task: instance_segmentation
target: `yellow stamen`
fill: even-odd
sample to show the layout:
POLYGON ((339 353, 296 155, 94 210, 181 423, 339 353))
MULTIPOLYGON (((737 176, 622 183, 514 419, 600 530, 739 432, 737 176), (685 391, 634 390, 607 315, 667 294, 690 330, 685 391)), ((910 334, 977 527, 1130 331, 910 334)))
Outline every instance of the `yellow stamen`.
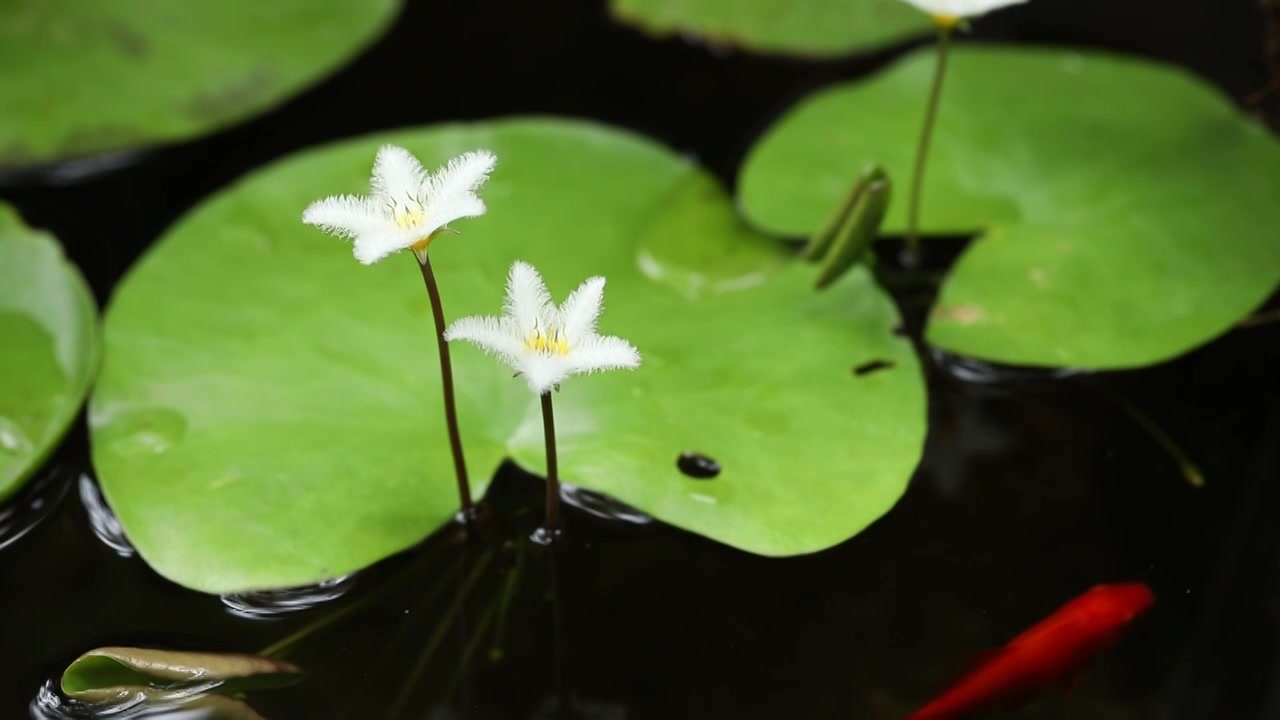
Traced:
POLYGON ((394 211, 394 218, 398 226, 403 229, 411 228, 421 224, 424 219, 424 213, 422 205, 415 201, 411 201, 403 206, 397 206, 394 211))
POLYGON ((525 342, 526 349, 531 352, 563 356, 568 354, 569 350, 566 340, 556 330, 549 334, 535 329, 525 342))

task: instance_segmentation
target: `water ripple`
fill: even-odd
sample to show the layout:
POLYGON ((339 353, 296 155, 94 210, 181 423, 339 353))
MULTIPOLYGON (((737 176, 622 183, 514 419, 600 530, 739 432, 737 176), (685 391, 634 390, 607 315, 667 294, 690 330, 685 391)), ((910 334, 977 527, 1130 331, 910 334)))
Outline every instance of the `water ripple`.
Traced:
POLYGON ((24 488, 0 506, 0 550, 18 540, 37 526, 55 510, 67 492, 73 472, 62 466, 57 466, 42 472, 24 488))
POLYGON ((127 538, 121 525, 113 512, 102 496, 98 485, 86 474, 82 474, 79 480, 79 491, 81 502, 87 514, 93 532, 101 541, 122 557, 129 558, 135 555, 136 551, 127 538))
POLYGON ((941 372, 958 381, 974 385, 994 387, 1017 385, 1022 386, 1044 384, 1050 384, 1055 381, 1086 374, 1085 370, 1070 368, 1021 367, 996 364, 950 353, 930 346, 928 352, 941 372))
POLYGON ((140 720, 144 718, 163 718, 167 720, 214 720, 227 715, 220 715, 216 706, 192 705, 202 701, 202 695, 216 685, 203 685, 176 692, 172 698, 163 700, 150 699, 140 692, 114 702, 92 705, 65 698, 57 691, 58 681, 48 679, 39 689, 36 696, 29 705, 30 717, 34 720, 95 720, 101 718, 112 718, 118 720, 140 720))
POLYGON ((561 483, 561 497, 564 502, 597 518, 634 525, 647 525, 654 522, 654 518, 632 507, 603 494, 581 488, 573 485, 561 483))
POLYGON ((341 597, 354 588, 356 575, 351 574, 320 582, 314 585, 278 590, 262 591, 223 595, 220 600, 235 615, 252 619, 270 618, 306 610, 341 597))

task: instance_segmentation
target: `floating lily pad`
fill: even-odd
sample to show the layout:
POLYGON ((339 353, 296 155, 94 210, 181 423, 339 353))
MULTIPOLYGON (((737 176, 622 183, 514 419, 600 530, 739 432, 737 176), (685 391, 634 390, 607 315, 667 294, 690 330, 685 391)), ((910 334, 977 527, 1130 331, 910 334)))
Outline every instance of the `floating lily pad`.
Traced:
MULTIPOLYGON (((963 47, 955 51, 948 74, 924 190, 921 224, 925 233, 981 233, 945 281, 927 330, 927 341, 947 351, 1009 364, 1103 369, 1145 366, 1179 355, 1220 335, 1265 299, 1280 280, 1280 146, 1260 125, 1237 113, 1227 99, 1181 71, 1133 59, 1067 51, 963 47)), ((870 80, 824 90, 795 107, 754 148, 740 176, 741 206, 754 223, 773 232, 804 236, 819 226, 866 164, 877 160, 901 186, 908 180, 934 60, 929 50, 913 54, 870 80)), ((890 209, 884 231, 895 234, 905 228, 906 202, 896 201, 890 209)))
POLYGON ((801 3, 790 0, 611 0, 610 8, 616 18, 658 36, 678 34, 698 36, 715 45, 737 46, 766 52, 813 57, 837 56, 871 51, 929 33, 931 28, 927 15, 899 0, 811 0, 801 3))
MULTIPOLYGON (((456 225, 462 233, 431 245, 447 316, 497 313, 507 269, 515 258, 534 263, 560 298, 591 274, 608 276, 602 332, 627 337, 645 356, 641 369, 572 379, 555 398, 563 480, 611 496, 675 525, 759 554, 786 555, 818 551, 850 537, 888 510, 902 493, 920 455, 925 431, 923 378, 910 343, 894 335, 896 309, 863 271, 855 271, 822 293, 813 291, 813 266, 793 261, 780 245, 743 227, 723 190, 702 170, 669 150, 621 131, 570 121, 522 119, 466 126, 447 126, 368 137, 294 156, 250 176, 182 219, 120 285, 106 318, 107 358, 91 407, 93 453, 104 491, 139 553, 161 574, 189 587, 214 592, 297 585, 351 572, 417 542, 451 517, 458 505, 442 415, 432 323, 415 260, 408 252, 366 268, 352 259, 349 246, 300 223, 299 214, 310 201, 336 192, 364 192, 375 151, 384 141, 403 145, 431 166, 465 150, 486 146, 498 154, 499 166, 483 192, 490 214, 456 225), (687 477, 676 466, 685 451, 704 453, 723 467, 713 480, 687 477), (886 363, 879 372, 858 376, 851 369, 875 359, 886 363)), ((463 344, 453 354, 467 457, 477 496, 505 457, 539 473, 544 468, 539 401, 506 367, 463 344)))
POLYGON ((96 303, 78 270, 67 259, 53 236, 27 227, 13 208, 0 202, 0 500, 14 492, 49 455, 75 419, 97 369, 99 346, 96 303))
POLYGON ((230 125, 274 106, 335 70, 378 36, 395 15, 399 0, 302 0, 186 2, 163 0, 62 0, 12 0, 0 15, 0 66, 6 69, 0 90, 0 169, 11 169, 182 140, 230 125))

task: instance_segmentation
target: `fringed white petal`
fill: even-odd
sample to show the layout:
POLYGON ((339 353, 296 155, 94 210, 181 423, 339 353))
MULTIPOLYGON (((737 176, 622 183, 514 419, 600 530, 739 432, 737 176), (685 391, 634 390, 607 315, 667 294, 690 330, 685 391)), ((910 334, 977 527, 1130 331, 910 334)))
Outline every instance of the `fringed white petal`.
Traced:
POLYGON ((408 230, 401 229, 392 223, 373 231, 359 235, 354 241, 353 254, 363 264, 368 265, 378 261, 398 251, 408 248, 418 241, 420 235, 412 229, 408 230))
POLYGON ((524 353, 514 366, 534 393, 541 395, 553 389, 572 373, 567 356, 549 355, 533 353, 524 353))
POLYGON ((518 371, 517 361, 523 352, 524 345, 509 319, 484 316, 473 316, 459 319, 449 325, 444 334, 446 341, 462 340, 473 343, 487 352, 498 356, 518 371))
POLYGON ((314 202, 304 212, 302 218, 304 223, 314 225, 329 233, 342 237, 354 239, 353 254, 363 264, 370 264, 414 243, 418 237, 412 232, 403 230, 386 217, 384 208, 372 199, 350 196, 336 196, 314 202))
POLYGON ((348 195, 328 197, 314 202, 305 209, 302 218, 304 223, 316 226, 327 232, 341 237, 352 238, 381 231, 387 227, 388 219, 379 206, 370 199, 348 195))
POLYGON ((529 264, 518 261, 511 266, 507 281, 504 314, 511 319, 523 338, 536 328, 546 329, 547 324, 554 316, 554 306, 550 294, 538 272, 529 264))
POLYGON ((640 365, 641 357, 635 347, 621 338, 613 336, 600 336, 592 335, 584 343, 573 346, 568 357, 571 373, 588 373, 607 370, 624 369, 634 369, 640 365))
POLYGON ((429 179, 421 164, 413 155, 403 148, 392 145, 384 145, 379 150, 376 157, 371 182, 375 195, 379 200, 401 204, 411 200, 417 201, 422 187, 429 179))
POLYGON ((597 276, 584 281, 565 301, 561 306, 559 324, 566 337, 572 339, 594 335, 598 317, 602 311, 603 293, 605 278, 597 276))
POLYGON ((903 0, 932 16, 949 16, 967 18, 977 17, 997 9, 1026 2, 1028 0, 903 0))
POLYGON ((466 152, 457 157, 428 177, 420 195, 420 201, 426 209, 425 225, 431 232, 459 218, 474 217, 485 214, 486 205, 475 193, 486 181, 496 164, 496 155, 486 150, 466 152))

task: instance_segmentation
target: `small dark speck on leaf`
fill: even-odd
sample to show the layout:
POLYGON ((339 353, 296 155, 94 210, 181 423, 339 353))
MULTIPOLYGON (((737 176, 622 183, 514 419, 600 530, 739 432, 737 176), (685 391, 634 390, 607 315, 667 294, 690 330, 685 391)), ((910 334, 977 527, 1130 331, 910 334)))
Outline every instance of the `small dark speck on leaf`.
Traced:
POLYGON ((857 366, 853 368, 853 375, 860 377, 877 371, 894 368, 895 364, 893 361, 881 359, 875 359, 857 366))
POLYGON ((893 327, 891 332, 896 336, 902 337, 907 335, 906 328, 900 324, 893 327))
POLYGON ((126 56, 133 59, 143 59, 149 54, 150 48, 148 39, 127 25, 115 22, 105 24, 105 32, 115 46, 126 56))
POLYGON ((713 459, 699 453, 691 452, 683 452, 678 458, 676 463, 677 467, 683 474, 696 479, 710 479, 715 477, 722 471, 719 463, 713 459))

